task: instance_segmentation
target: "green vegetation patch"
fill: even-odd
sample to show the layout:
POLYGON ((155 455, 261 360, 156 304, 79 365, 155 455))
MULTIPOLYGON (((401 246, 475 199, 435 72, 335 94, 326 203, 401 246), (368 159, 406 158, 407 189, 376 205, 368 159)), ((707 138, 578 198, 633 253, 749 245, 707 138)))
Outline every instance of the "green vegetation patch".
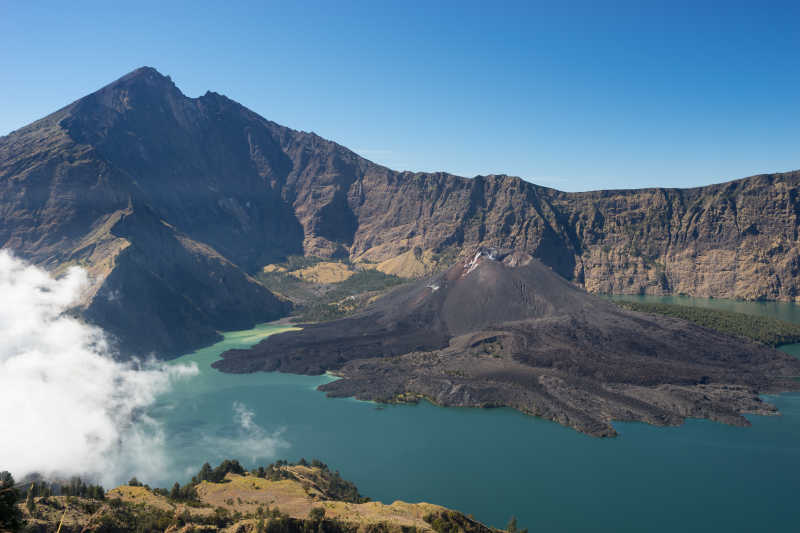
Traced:
POLYGON ((299 320, 305 322, 319 322, 337 319, 356 313, 369 303, 371 297, 382 292, 406 282, 401 278, 393 275, 389 275, 376 270, 366 269, 358 272, 346 280, 332 285, 329 290, 300 308, 297 315, 299 320))
POLYGON ((405 282, 403 279, 396 276, 383 273, 372 269, 359 271, 348 279, 337 284, 326 296, 334 300, 338 300, 361 293, 368 292, 382 291, 405 282))
POLYGON ((619 306, 629 310, 673 317, 689 321, 703 327, 717 331, 721 333, 747 338, 766 345, 775 346, 800 342, 800 324, 796 324, 769 317, 759 316, 735 312, 665 303, 649 303, 625 301, 614 301, 619 306))
POLYGON ((295 306, 294 316, 301 322, 321 322, 341 318, 358 312, 378 294, 408 281, 397 276, 384 273, 369 267, 355 266, 345 260, 329 259, 324 260, 314 257, 291 256, 283 263, 276 265, 279 269, 259 272, 257 276, 260 282, 272 292, 290 300, 295 306), (314 266, 326 262, 339 262, 350 266, 356 270, 347 280, 330 283, 317 283, 305 280, 297 276, 297 270, 314 266))
MULTIPOLYGON (((430 513, 424 516, 423 520, 429 524, 436 533, 496 533, 498 530, 484 526, 473 519, 458 512, 450 510, 443 509, 438 511, 430 513)), ((509 525, 508 533, 528 533, 528 529, 518 529, 516 518, 512 518, 509 525)))

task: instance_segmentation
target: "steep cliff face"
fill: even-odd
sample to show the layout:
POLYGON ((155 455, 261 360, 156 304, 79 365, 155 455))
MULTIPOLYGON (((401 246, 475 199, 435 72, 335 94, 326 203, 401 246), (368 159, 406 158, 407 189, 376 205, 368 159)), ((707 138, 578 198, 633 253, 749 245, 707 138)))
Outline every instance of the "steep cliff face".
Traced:
POLYGON ((353 187, 359 225, 350 253, 356 258, 383 261, 413 248, 440 251, 448 247, 467 248, 482 246, 529 251, 562 275, 593 292, 659 294, 682 293, 705 297, 794 300, 800 297, 797 275, 800 270, 800 249, 798 245, 798 221, 800 172, 757 176, 717 185, 692 189, 657 189, 564 193, 505 176, 476 177, 470 180, 442 174, 430 175, 375 173, 353 187))
POLYGON ((798 246, 798 223, 800 171, 781 174, 763 175, 722 184, 686 190, 672 189, 656 189, 636 191, 606 191, 568 195, 560 194, 556 203, 568 214, 581 244, 582 252, 575 274, 592 291, 658 294, 681 293, 704 297, 797 300, 800 295, 797 276, 800 269, 800 250, 798 246))
POLYGON ((380 261, 413 248, 441 252, 450 247, 470 250, 478 246, 528 251, 568 279, 573 277, 577 243, 566 215, 553 204, 556 192, 507 176, 479 176, 470 180, 446 174, 400 174, 388 172, 374 172, 365 177, 361 186, 361 203, 355 210, 359 218, 359 227, 350 253, 356 258, 380 261))
POLYGON ((113 294, 130 294, 122 302, 133 316, 152 316, 154 311, 135 295, 162 285, 158 335, 136 349, 179 351, 206 343, 215 331, 285 314, 287 306, 271 297, 248 274, 293 254, 350 258, 417 275, 446 266, 462 251, 480 246, 526 251, 574 283, 596 292, 659 293, 680 292, 700 296, 797 300, 800 259, 798 243, 798 172, 762 176, 690 190, 662 189, 565 193, 506 176, 481 176, 469 179, 442 173, 401 173, 376 165, 335 143, 272 123, 222 95, 210 92, 195 99, 184 96, 170 79, 145 66, 49 116, 0 139, 0 245, 57 273, 70 263, 87 266, 96 282, 83 308, 98 310, 87 315, 126 338, 137 335, 144 322, 111 324, 107 309, 94 300, 106 283, 114 284, 113 294), (135 238, 122 233, 121 219, 158 221, 142 225, 135 238), (163 245, 194 259, 177 261, 180 269, 166 267, 163 245), (212 290, 208 298, 191 291, 214 287, 220 278, 230 297, 212 290), (195 310, 177 313, 186 319, 174 323, 168 310, 187 305, 195 310), (184 285, 184 269, 193 269, 197 284, 184 285))

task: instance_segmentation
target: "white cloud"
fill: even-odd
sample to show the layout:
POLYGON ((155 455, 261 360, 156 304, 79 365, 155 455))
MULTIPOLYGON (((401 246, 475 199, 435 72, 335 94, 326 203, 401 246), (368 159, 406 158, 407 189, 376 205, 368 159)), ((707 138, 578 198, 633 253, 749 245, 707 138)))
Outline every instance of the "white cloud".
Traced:
POLYGON ((230 436, 220 437, 222 436, 207 437, 206 449, 213 450, 221 457, 235 458, 255 464, 260 460, 269 459, 275 457, 279 449, 290 446, 281 436, 283 432, 281 430, 270 433, 255 422, 255 412, 251 410, 242 402, 233 401, 233 419, 235 426, 234 430, 230 436))
POLYGON ((41 269, 27 264, 5 251, 0 251, 0 470, 7 469, 18 477, 34 472, 46 475, 87 475, 109 486, 122 482, 134 474, 143 479, 158 477, 168 463, 162 427, 146 415, 146 409, 170 388, 171 381, 198 373, 195 365, 165 365, 152 361, 117 362, 112 356, 103 331, 65 313, 79 298, 88 285, 87 272, 74 266, 58 281, 41 269))

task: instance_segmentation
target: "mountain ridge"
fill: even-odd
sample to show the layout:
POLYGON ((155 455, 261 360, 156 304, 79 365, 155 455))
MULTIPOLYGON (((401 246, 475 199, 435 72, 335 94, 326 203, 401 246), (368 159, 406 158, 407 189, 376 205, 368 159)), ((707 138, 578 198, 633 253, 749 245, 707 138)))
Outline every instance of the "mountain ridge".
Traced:
MULTIPOLYGON (((150 67, 143 67, 37 121, 0 138, 0 246, 57 273, 70 264, 86 265, 96 282, 83 313, 104 294, 119 293, 118 302, 146 320, 135 327, 120 314, 110 321, 106 311, 86 314, 119 338, 125 352, 177 355, 212 341, 218 329, 240 329, 287 314, 290 305, 273 298, 251 277, 264 266, 294 255, 343 258, 364 264, 384 262, 408 254, 421 257, 457 255, 479 246, 526 251, 572 282, 592 292, 661 294, 682 293, 696 296, 794 301, 800 299, 800 252, 797 229, 800 224, 800 172, 766 174, 693 189, 657 188, 567 193, 503 175, 461 177, 446 173, 397 172, 372 162, 334 142, 273 123, 226 97, 210 91, 193 99, 184 95, 171 79, 150 67), (223 320, 212 297, 201 302, 179 295, 181 274, 161 269, 151 254, 160 238, 150 219, 160 220, 173 234, 173 251, 190 254, 185 266, 203 286, 219 288, 217 299, 231 293, 246 313, 229 304, 223 320), (183 309, 177 324, 168 312, 134 305, 136 280, 153 279, 144 285, 156 291, 166 307, 183 309), (115 221, 129 208, 150 232, 138 231, 135 243, 114 233, 115 221), (119 274, 116 288, 105 287, 109 275, 121 267, 137 273, 128 278, 119 274), (152 340, 139 336, 142 325, 165 333, 152 340), (227 275, 202 273, 211 264, 220 266, 227 275), (186 332, 180 340, 168 331, 179 327, 186 332)), ((431 265, 420 263, 409 271, 424 272, 431 265)))

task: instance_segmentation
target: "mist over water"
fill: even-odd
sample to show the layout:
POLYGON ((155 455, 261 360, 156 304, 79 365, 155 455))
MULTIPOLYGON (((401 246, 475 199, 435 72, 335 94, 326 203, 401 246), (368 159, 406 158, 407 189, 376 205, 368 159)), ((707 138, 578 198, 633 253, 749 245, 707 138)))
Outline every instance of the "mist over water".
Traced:
POLYGON ((103 331, 66 314, 88 287, 89 279, 85 270, 73 266, 59 279, 52 278, 46 271, 28 264, 6 251, 0 251, 0 392, 0 470, 6 469, 19 478, 31 473, 55 476, 81 475, 111 486, 122 482, 132 475, 149 478, 169 467, 170 457, 165 448, 163 426, 146 414, 148 408, 178 380, 198 374, 195 364, 166 365, 152 360, 115 361, 103 331))
MULTIPOLYGON (((224 333, 224 340, 166 363, 170 365, 196 365, 199 373, 188 379, 177 382, 148 409, 148 415, 159 422, 164 431, 166 448, 172 451, 168 467, 153 477, 139 479, 155 486, 167 486, 176 481, 185 482, 195 475, 205 461, 215 465, 225 459, 238 459, 248 467, 268 464, 276 459, 294 456, 294 438, 289 438, 288 427, 298 421, 286 417, 296 413, 285 404, 291 402, 291 396, 282 385, 284 381, 309 380, 309 376, 297 376, 285 374, 222 374, 209 366, 226 349, 250 347, 268 335, 291 328, 262 324, 251 330, 224 333), (272 414, 264 416, 267 405, 273 409, 272 414)), ((309 387, 316 397, 321 394, 309 387)))
POLYGON ((233 423, 231 430, 221 435, 205 435, 203 441, 208 454, 215 457, 240 459, 254 466, 259 459, 268 460, 273 458, 278 451, 289 447, 288 443, 281 437, 283 431, 279 429, 272 432, 267 431, 255 422, 255 412, 242 402, 235 400, 231 403, 233 423))

